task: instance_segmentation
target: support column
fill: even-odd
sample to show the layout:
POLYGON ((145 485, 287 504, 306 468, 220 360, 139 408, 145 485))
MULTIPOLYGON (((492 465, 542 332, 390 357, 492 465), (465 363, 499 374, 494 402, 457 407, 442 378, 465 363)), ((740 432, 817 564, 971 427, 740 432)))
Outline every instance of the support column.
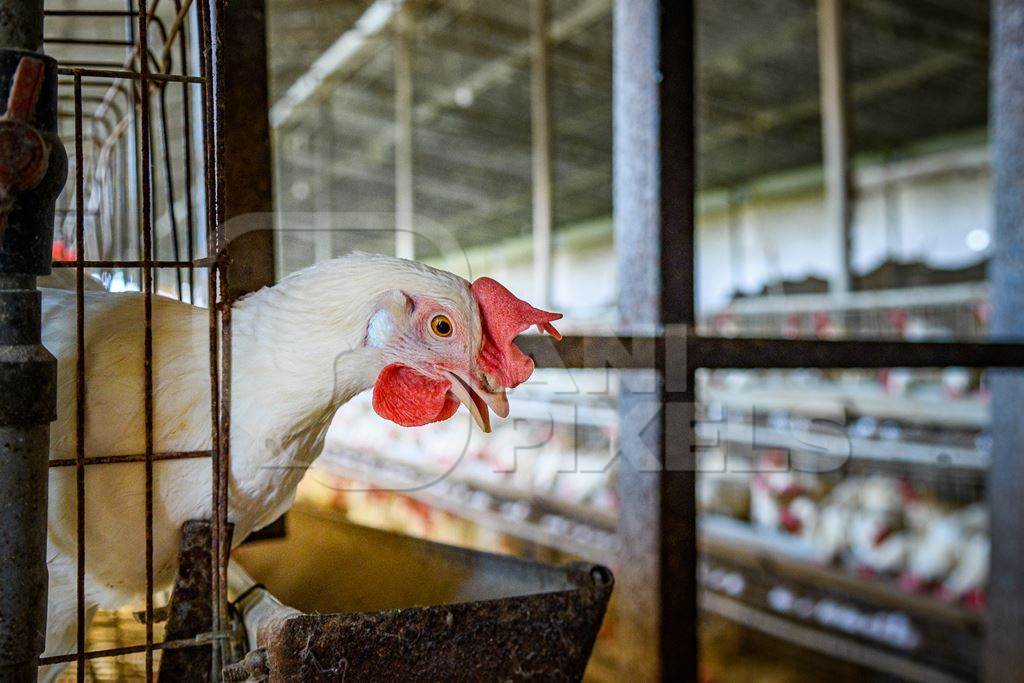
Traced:
POLYGON ((225 45, 221 52, 223 61, 221 85, 223 125, 218 126, 223 146, 224 219, 226 223, 230 261, 228 277, 229 297, 233 299, 272 284, 275 280, 272 166, 270 140, 265 0, 218 0, 218 16, 225 45))
POLYGON ((819 67, 822 122, 822 143, 826 196, 826 219, 824 228, 828 233, 836 258, 830 277, 830 290, 836 294, 844 294, 850 291, 851 255, 851 184, 848 143, 849 138, 842 16, 842 0, 818 0, 819 67))
POLYGON ((728 235, 731 288, 730 294, 741 291, 745 282, 746 253, 745 249, 744 224, 744 206, 746 202, 746 191, 732 187, 729 191, 727 200, 728 204, 727 214, 728 226, 728 235))
POLYGON ((336 181, 330 170, 334 161, 333 105, 331 97, 316 102, 317 109, 316 114, 310 116, 316 128, 316 145, 310 152, 316 161, 316 170, 312 179, 314 186, 313 206, 315 214, 314 218, 313 247, 313 263, 319 263, 332 258, 334 254, 333 213, 333 187, 336 181))
POLYGON ((543 309, 550 308, 552 269, 553 192, 553 142, 552 117, 550 103, 550 52, 548 36, 548 23, 549 17, 548 0, 530 0, 531 94, 532 176, 532 211, 533 261, 536 304, 543 309))
POLYGON ((412 34, 412 22, 411 9, 407 6, 400 7, 395 17, 395 192, 396 218, 396 255, 401 258, 414 259, 415 255, 413 137, 413 82, 411 44, 412 34))
POLYGON ((47 493, 50 423, 56 416, 56 359, 41 345, 41 297, 36 288, 36 277, 50 273, 55 201, 66 179, 67 163, 64 147, 57 134, 57 62, 37 52, 42 43, 42 2, 36 1, 5 2, 0 15, 0 98, 6 109, 0 124, 0 348, 0 682, 35 680, 38 659, 45 646, 48 573, 46 562, 47 493))
MULTIPOLYGON (((991 133, 996 231, 990 276, 993 311, 992 335, 997 339, 1024 339, 1024 156, 1020 155, 1024 142, 1024 0, 993 0, 991 4, 992 19, 991 76, 991 133)), ((1024 601, 1019 588, 1024 569, 1024 459, 1021 452, 1024 447, 1024 377, 1020 371, 991 371, 993 448, 987 491, 991 520, 992 551, 983 678, 989 681, 1002 681, 1018 677, 1024 666, 1024 601)))
MULTIPOLYGON (((652 333, 662 330, 673 334, 694 325, 694 9, 692 0, 616 0, 614 7, 613 86, 614 149, 613 153, 615 242, 618 256, 619 316, 622 332, 652 333)), ((619 533, 621 553, 617 569, 623 628, 629 673, 633 680, 695 680, 697 675, 696 528, 692 458, 693 369, 685 358, 676 358, 657 372, 622 372, 619 407, 621 432, 637 437, 620 439, 619 477, 620 507, 619 533)))

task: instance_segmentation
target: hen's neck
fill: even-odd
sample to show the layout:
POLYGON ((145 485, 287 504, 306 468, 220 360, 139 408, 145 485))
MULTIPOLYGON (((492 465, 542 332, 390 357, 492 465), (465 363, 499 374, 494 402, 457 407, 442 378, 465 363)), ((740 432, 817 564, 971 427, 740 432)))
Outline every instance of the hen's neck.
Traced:
POLYGON ((354 297, 347 301, 310 291, 309 283, 287 281, 272 288, 266 288, 236 303, 232 312, 232 378, 233 406, 245 408, 238 413, 253 417, 250 430, 258 430, 261 438, 271 437, 278 443, 293 444, 297 455, 313 458, 317 453, 300 453, 326 429, 337 408, 373 384, 382 367, 379 351, 363 346, 366 323, 370 314, 367 301, 354 297))

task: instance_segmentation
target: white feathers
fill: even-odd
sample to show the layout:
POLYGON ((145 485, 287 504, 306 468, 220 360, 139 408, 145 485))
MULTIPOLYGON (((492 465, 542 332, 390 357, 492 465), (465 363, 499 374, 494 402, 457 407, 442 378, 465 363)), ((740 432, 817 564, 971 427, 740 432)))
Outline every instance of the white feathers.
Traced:
POLYGON ((378 309, 371 317, 367 329, 366 345, 378 349, 384 347, 395 331, 396 327, 394 320, 390 312, 385 309, 378 309))
MULTIPOLYGON (((380 350, 363 344, 367 331, 376 344, 389 336, 388 318, 373 315, 382 293, 396 289, 449 302, 479 329, 478 314, 466 280, 416 263, 393 258, 358 254, 317 265, 236 302, 233 309, 230 514, 238 543, 253 530, 270 522, 291 505, 298 481, 322 449, 325 431, 338 407, 371 385, 382 368, 380 350)), ((143 296, 137 293, 86 293, 86 453, 88 457, 144 453, 143 296)), ((145 588, 145 483, 143 463, 89 466, 86 475, 86 607, 116 608, 143 599, 145 588)), ((207 451, 211 446, 208 311, 156 296, 153 303, 154 451, 207 451)), ((154 465, 154 565, 158 590, 172 580, 175 572, 180 527, 186 520, 211 516, 211 467, 208 458, 161 460, 154 465)), ((75 620, 76 495, 74 467, 51 468, 49 492, 49 546, 50 592, 47 655, 61 654, 71 645, 59 638, 75 620)), ((76 349, 76 301, 72 291, 43 291, 43 343, 58 359, 58 419, 52 428, 51 458, 75 458, 76 349)))

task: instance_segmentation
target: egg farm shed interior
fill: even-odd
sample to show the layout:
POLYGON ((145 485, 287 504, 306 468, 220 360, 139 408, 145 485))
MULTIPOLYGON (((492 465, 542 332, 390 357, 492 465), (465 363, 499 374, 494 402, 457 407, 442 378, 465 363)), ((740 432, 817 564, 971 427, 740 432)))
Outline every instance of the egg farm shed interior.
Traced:
MULTIPOLYGON (((489 275, 541 308, 564 312, 562 344, 521 337, 521 345, 538 360, 534 378, 510 394, 511 418, 479 434, 463 412, 451 422, 405 429, 376 417, 368 395, 343 407, 328 432, 323 454, 300 483, 295 508, 269 530, 231 554, 282 602, 310 613, 453 602, 457 579, 426 577, 410 536, 552 564, 579 560, 607 565, 616 575, 585 680, 1007 680, 1024 668, 1024 604, 1013 588, 1023 570, 1018 374, 987 368, 1020 366, 1021 168, 1012 159, 1024 140, 1020 0, 230 0, 228 2, 147 2, 162 27, 148 38, 172 72, 200 74, 201 49, 181 49, 166 34, 182 6, 182 46, 201 34, 202 7, 213 6, 222 40, 215 132, 223 146, 218 191, 207 197, 201 82, 161 90, 152 107, 152 258, 203 268, 152 267, 153 292, 208 306, 355 250, 416 258, 470 279, 489 275), (209 289, 206 225, 224 225, 224 290, 209 289)), ((87 86, 82 194, 70 183, 57 201, 54 260, 95 263, 82 269, 86 288, 145 290, 146 268, 100 264, 114 259, 145 259, 146 235, 133 205, 146 191, 110 181, 143 161, 103 142, 106 121, 139 109, 138 95, 108 101, 87 86)), ((124 60, 138 36, 122 2, 47 0, 46 52, 68 67, 137 69, 124 60)), ((132 611, 101 612, 85 636, 88 650, 126 649, 74 660, 63 677, 105 681, 144 677, 153 639, 132 611)), ((76 169, 74 116, 59 127, 76 169)))

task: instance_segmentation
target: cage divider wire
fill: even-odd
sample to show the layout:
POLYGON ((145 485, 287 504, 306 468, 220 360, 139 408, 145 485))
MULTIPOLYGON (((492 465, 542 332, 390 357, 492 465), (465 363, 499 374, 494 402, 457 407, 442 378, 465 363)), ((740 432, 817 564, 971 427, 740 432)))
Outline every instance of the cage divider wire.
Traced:
MULTIPOLYGON (((47 42, 64 45, 125 46, 129 56, 123 64, 111 61, 64 61, 58 71, 73 87, 75 148, 75 259, 53 262, 54 268, 75 268, 77 365, 76 448, 75 458, 51 459, 48 467, 76 467, 78 571, 76 652, 40 658, 40 665, 76 662, 78 680, 84 680, 86 661, 140 652, 145 655, 147 676, 153 677, 155 650, 203 647, 210 643, 218 651, 218 640, 226 603, 226 566, 215 572, 214 612, 219 614, 211 635, 154 643, 153 504, 153 465, 156 461, 209 457, 214 465, 210 513, 220 529, 225 528, 227 515, 227 459, 219 456, 227 448, 227 431, 220 430, 228 408, 221 400, 221 368, 230 351, 230 340, 218 337, 227 317, 225 307, 217 305, 224 292, 224 264, 220 263, 222 232, 219 227, 220 203, 213 194, 221 190, 216 178, 218 148, 214 136, 216 94, 211 87, 216 63, 209 51, 214 30, 208 3, 175 0, 175 22, 168 32, 152 12, 160 0, 141 0, 137 11, 129 0, 127 11, 51 11, 49 17, 124 17, 129 40, 58 39, 47 42), (144 463, 146 482, 146 639, 144 644, 87 651, 85 617, 85 467, 92 464, 144 463), (144 350, 145 452, 137 455, 86 455, 85 270, 89 269, 140 270, 144 304, 144 350), (208 306, 210 311, 211 445, 210 450, 157 452, 154 442, 153 369, 153 296, 156 292, 154 268, 190 269, 190 301, 194 303, 194 268, 208 269, 208 306), (170 82, 182 85, 187 241, 187 259, 181 259, 176 219, 171 219, 176 258, 169 260, 156 259, 151 95, 154 87, 161 98, 161 134, 167 190, 173 182, 164 92, 170 82), (129 193, 115 183, 117 203, 125 209, 135 205, 141 254, 136 258, 86 258, 87 172, 94 187, 98 182, 97 150, 111 150, 120 143, 125 152, 121 168, 128 179, 129 193), (204 183, 208 252, 205 258, 195 258, 192 134, 190 86, 199 85, 203 98, 201 146, 204 156, 204 183), (199 14, 200 75, 189 75, 184 20, 194 3, 199 14), (86 162, 83 106, 98 99, 84 96, 82 88, 99 85, 102 79, 111 81, 99 102, 90 125, 91 169, 86 162), (163 59, 159 64, 147 48, 150 21, 164 33, 163 59), (181 74, 170 73, 172 41, 178 39, 181 74), (113 103, 119 93, 129 100, 130 110, 124 113, 113 103), (93 140, 100 126, 107 138, 93 140), (102 117, 112 112, 113 125, 102 117), (136 181, 139 192, 129 196, 136 181)), ((226 562, 228 549, 222 531, 214 536, 213 562, 226 562)), ((109 247, 129 249, 133 240, 118 242, 112 220, 109 247)), ((122 210, 121 226, 129 229, 133 218, 122 210)), ((213 680, 219 679, 220 657, 214 658, 213 680)), ((167 197, 168 211, 174 211, 174 194, 167 197)), ((182 299, 181 285, 175 293, 182 299)), ((92 229, 100 230, 99 219, 92 229)))
POLYGON ((76 677, 79 682, 85 681, 86 618, 85 601, 85 436, 86 414, 85 321, 84 271, 82 264, 84 252, 84 167, 82 95, 82 75, 76 72, 74 79, 75 173, 76 231, 76 342, 77 352, 76 407, 76 533, 77 552, 76 605, 77 612, 76 637, 77 660, 76 677))
POLYGON ((145 452, 144 472, 145 480, 145 546, 146 584, 145 607, 146 648, 145 653, 146 679, 151 680, 153 676, 153 604, 154 582, 153 553, 153 423, 154 419, 153 392, 153 339, 152 334, 153 320, 152 299, 153 293, 152 248, 152 177, 150 111, 148 44, 148 0, 139 0, 138 37, 137 49, 141 75, 139 92, 141 173, 142 255, 143 259, 142 284, 144 307, 144 420, 145 452))
POLYGON ((228 613, 227 598, 227 528, 229 459, 230 363, 231 344, 230 323, 230 303, 223 300, 227 297, 226 266, 220 259, 224 249, 223 224, 222 170, 219 159, 222 153, 220 129, 221 114, 219 110, 221 79, 214 74, 220 63, 220 38, 215 9, 208 0, 198 0, 197 5, 200 17, 200 70, 206 77, 203 86, 203 124, 206 131, 206 194, 208 254, 211 260, 208 277, 210 328, 210 363, 212 394, 211 416, 213 423, 213 497, 211 514, 213 546, 211 552, 212 633, 211 680, 219 680, 224 663, 221 636, 226 633, 225 622, 228 613), (220 330, 218 346, 218 325, 220 330))

